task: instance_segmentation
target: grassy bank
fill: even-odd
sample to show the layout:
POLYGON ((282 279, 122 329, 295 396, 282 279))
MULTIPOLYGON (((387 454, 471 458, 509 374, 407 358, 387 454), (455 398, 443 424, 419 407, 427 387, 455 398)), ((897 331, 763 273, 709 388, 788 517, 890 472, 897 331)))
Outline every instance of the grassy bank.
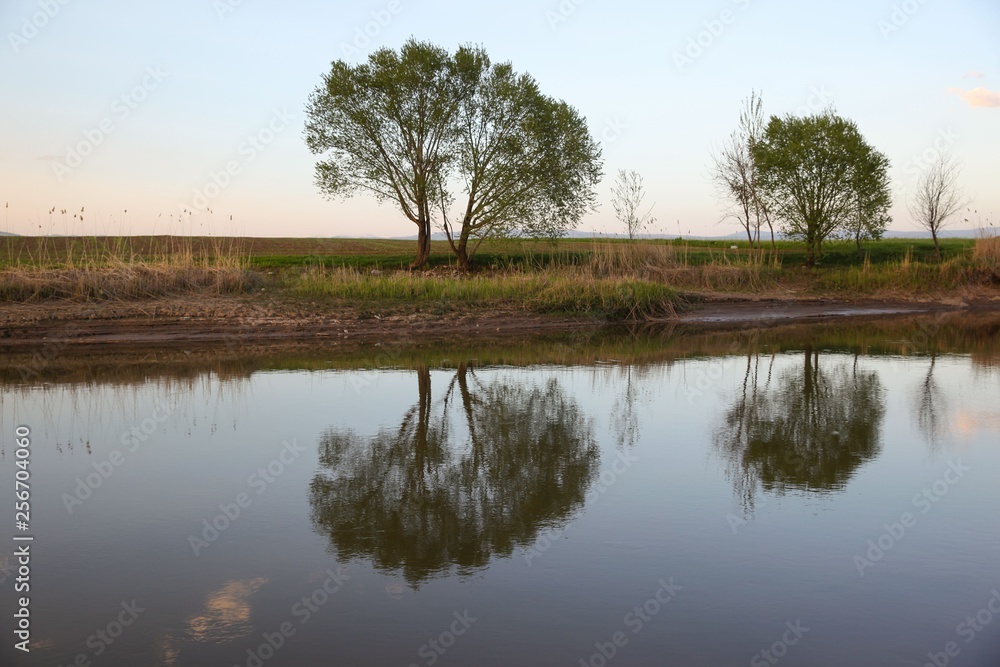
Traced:
POLYGON ((33 303, 57 299, 79 301, 138 300, 180 295, 242 295, 250 300, 263 289, 271 297, 322 302, 332 308, 349 308, 363 316, 410 310, 435 313, 500 310, 539 313, 584 314, 619 320, 666 316, 683 306, 679 293, 781 294, 855 296, 934 296, 972 288, 990 291, 1000 284, 1000 238, 943 241, 943 258, 937 261, 931 241, 890 239, 868 245, 860 255, 852 243, 829 243, 820 266, 806 269, 800 245, 787 242, 753 252, 745 242, 651 240, 632 243, 616 240, 514 241, 484 245, 475 274, 461 275, 455 271, 445 248, 435 247, 435 264, 418 273, 405 270, 414 243, 390 240, 177 238, 173 237, 29 238, 0 239, 0 301, 33 303))
POLYGON ((464 277, 413 274, 402 272, 374 275, 353 269, 311 268, 288 276, 283 286, 288 293, 307 298, 324 297, 355 304, 364 313, 387 307, 419 306, 442 313, 451 311, 520 310, 537 313, 584 314, 609 317, 613 319, 638 319, 672 314, 678 301, 677 292, 665 283, 625 276, 596 277, 581 271, 561 270, 480 274, 464 277))

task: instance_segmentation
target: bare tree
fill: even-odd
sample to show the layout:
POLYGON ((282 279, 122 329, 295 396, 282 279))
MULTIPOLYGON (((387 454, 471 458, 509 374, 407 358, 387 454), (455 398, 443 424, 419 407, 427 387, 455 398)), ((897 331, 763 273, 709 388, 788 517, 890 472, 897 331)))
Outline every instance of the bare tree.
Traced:
POLYGON ((750 193, 752 197, 755 219, 755 227, 758 245, 760 241, 760 231, 762 223, 767 225, 770 235, 772 250, 776 249, 775 234, 770 212, 759 185, 759 168, 755 160, 753 150, 755 144, 762 140, 765 129, 765 118, 763 112, 763 102, 759 93, 752 91, 750 96, 744 101, 744 107, 741 111, 739 130, 747 143, 749 156, 751 160, 750 181, 750 193))
POLYGON ((760 229, 765 223, 770 230, 772 249, 775 245, 774 230, 769 210, 758 187, 758 170, 752 147, 762 138, 765 127, 762 99, 759 93, 752 91, 750 96, 746 99, 740 113, 739 125, 718 151, 713 154, 712 180, 723 199, 731 205, 726 217, 735 217, 747 234, 751 248, 760 245, 760 229))
POLYGON ((950 223, 954 215, 967 205, 968 200, 959 185, 960 167, 953 157, 945 153, 940 153, 937 159, 919 179, 916 191, 909 205, 909 211, 920 227, 930 232, 934 241, 937 257, 941 258, 939 235, 942 229, 950 223))
POLYGON ((725 217, 735 217, 747 235, 748 241, 752 248, 754 243, 754 228, 751 213, 753 203, 748 176, 752 159, 745 143, 741 140, 738 132, 734 132, 718 152, 713 155, 714 165, 712 177, 721 196, 732 205, 725 217))
POLYGON ((630 171, 620 170, 616 182, 612 190, 612 203, 617 217, 626 227, 629 239, 634 241, 636 235, 654 224, 656 220, 651 214, 655 202, 645 214, 641 213, 643 201, 645 197, 645 190, 642 176, 634 170, 630 171))

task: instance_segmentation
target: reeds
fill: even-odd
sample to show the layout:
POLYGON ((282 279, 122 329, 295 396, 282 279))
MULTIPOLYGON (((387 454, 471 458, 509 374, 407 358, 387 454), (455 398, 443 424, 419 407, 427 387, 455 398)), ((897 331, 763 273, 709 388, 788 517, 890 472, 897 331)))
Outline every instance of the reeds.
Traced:
POLYGON ((984 276, 994 283, 1000 283, 1000 236, 983 236, 977 240, 973 252, 974 260, 979 267, 984 272, 984 276))
POLYGON ((683 289, 758 291, 775 285, 780 269, 780 257, 761 251, 743 254, 730 250, 709 251, 707 258, 702 257, 700 263, 692 262, 687 244, 655 244, 595 243, 590 256, 589 269, 596 276, 640 279, 657 282, 683 289))
POLYGON ((192 293, 205 294, 230 294, 250 291, 261 282, 260 276, 249 269, 248 259, 236 242, 217 239, 206 247, 196 248, 190 239, 170 237, 150 245, 153 251, 140 254, 135 247, 136 239, 129 237, 74 237, 70 238, 41 238, 31 246, 21 245, 21 255, 8 259, 8 266, 0 271, 0 301, 27 302, 54 299, 81 301, 130 300, 192 293))

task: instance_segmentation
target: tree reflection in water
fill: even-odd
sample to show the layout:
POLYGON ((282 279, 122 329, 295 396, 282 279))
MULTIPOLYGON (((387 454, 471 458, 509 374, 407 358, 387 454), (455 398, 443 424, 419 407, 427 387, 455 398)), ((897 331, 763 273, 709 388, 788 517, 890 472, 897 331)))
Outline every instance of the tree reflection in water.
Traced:
POLYGON ((926 439, 932 450, 938 449, 942 440, 948 435, 948 422, 950 415, 950 407, 945 393, 935 377, 935 373, 938 355, 932 352, 927 372, 916 391, 913 410, 918 428, 926 439))
POLYGON ((774 372, 774 357, 763 361, 759 354, 748 356, 745 378, 739 397, 728 410, 714 438, 715 446, 727 462, 728 473, 745 512, 752 515, 758 488, 781 495, 790 489, 814 492, 840 491, 862 464, 877 457, 881 451, 881 432, 885 413, 884 388, 876 372, 859 369, 857 355, 852 362, 820 363, 819 352, 807 347, 804 353, 802 367, 774 372))
POLYGON ((465 574, 487 565, 493 556, 510 556, 515 548, 533 543, 540 529, 564 523, 581 504, 598 471, 599 455, 591 421, 554 378, 537 387, 501 380, 483 380, 463 364, 452 379, 443 400, 432 400, 430 369, 423 367, 417 370, 418 401, 404 416, 398 429, 384 429, 373 437, 335 430, 326 431, 319 444, 321 468, 310 485, 313 526, 328 537, 340 560, 369 559, 380 569, 401 572, 412 586, 454 570, 465 574), (457 437, 452 421, 457 411, 466 431, 457 437))

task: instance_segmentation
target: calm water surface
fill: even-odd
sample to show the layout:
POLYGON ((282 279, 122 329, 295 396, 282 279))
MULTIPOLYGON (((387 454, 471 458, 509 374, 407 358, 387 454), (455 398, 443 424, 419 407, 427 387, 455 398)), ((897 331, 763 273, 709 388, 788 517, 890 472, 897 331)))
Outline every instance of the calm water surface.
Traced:
POLYGON ((692 335, 664 332, 572 336, 498 346, 396 347, 351 353, 321 350, 222 359, 212 352, 78 359, 63 352, 25 372, 25 359, 7 359, 2 384, 0 490, 8 515, 0 548, 3 665, 275 665, 810 665, 1000 666, 1000 321, 978 318, 692 335), (31 654, 14 651, 14 430, 20 424, 31 428, 31 654))

